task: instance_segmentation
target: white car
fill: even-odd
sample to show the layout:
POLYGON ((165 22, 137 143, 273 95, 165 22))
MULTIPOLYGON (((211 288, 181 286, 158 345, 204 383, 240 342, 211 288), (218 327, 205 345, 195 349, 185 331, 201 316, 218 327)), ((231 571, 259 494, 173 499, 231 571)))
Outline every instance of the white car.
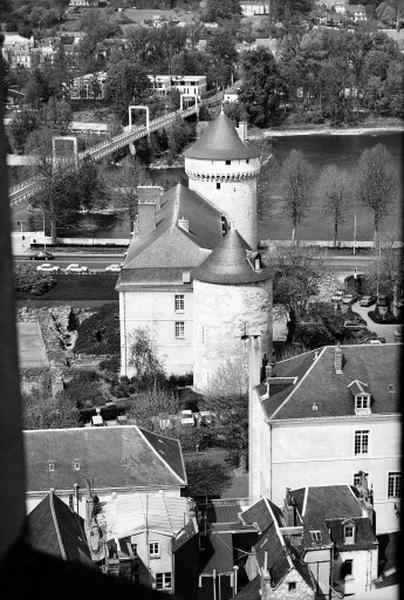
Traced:
POLYGON ((81 265, 77 263, 72 263, 66 267, 66 273, 73 273, 79 274, 88 273, 89 271, 88 267, 86 266, 81 265))
POLYGON ((121 265, 116 263, 112 264, 111 264, 105 267, 105 271, 108 272, 120 272, 121 268, 121 265))
POLYGON ((182 426, 195 426, 195 422, 194 415, 193 416, 192 410, 183 410, 181 411, 180 412, 180 422, 182 426))
POLYGON ((47 273, 54 274, 60 271, 60 267, 56 265, 53 265, 48 263, 44 263, 36 267, 36 271, 44 273, 47 273))

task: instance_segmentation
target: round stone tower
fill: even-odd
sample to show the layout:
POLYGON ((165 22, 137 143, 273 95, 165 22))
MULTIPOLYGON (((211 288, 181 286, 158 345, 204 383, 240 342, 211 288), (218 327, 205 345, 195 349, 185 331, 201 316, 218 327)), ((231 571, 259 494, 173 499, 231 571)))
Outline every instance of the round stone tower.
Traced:
POLYGON ((194 390, 203 393, 209 384, 210 379, 216 375, 219 368, 227 362, 241 359, 248 366, 248 347, 244 336, 250 334, 260 334, 262 355, 272 356, 272 271, 262 265, 259 253, 251 251, 246 243, 235 229, 230 229, 218 246, 203 263, 196 268, 193 275, 194 315, 194 390))
MULTIPOLYGON (((222 110, 218 117, 211 123, 196 142, 184 152, 185 160, 185 169, 189 182, 189 188, 197 192, 224 214, 228 222, 233 222, 235 227, 254 251, 257 246, 257 178, 260 170, 259 151, 247 145, 241 138, 231 121, 222 110)), ((239 129, 244 132, 244 127, 239 129)))

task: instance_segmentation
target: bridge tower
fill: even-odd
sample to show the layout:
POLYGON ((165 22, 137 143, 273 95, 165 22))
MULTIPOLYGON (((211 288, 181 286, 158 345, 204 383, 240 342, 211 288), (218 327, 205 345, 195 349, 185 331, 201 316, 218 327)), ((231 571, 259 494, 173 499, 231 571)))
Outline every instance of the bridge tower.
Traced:
POLYGON ((247 144, 245 138, 246 128, 241 123, 238 131, 222 109, 219 115, 206 129, 195 143, 185 151, 185 169, 189 182, 189 188, 193 190, 202 196, 224 214, 228 222, 232 222, 234 226, 253 250, 257 248, 257 180, 260 168, 259 150, 247 144))

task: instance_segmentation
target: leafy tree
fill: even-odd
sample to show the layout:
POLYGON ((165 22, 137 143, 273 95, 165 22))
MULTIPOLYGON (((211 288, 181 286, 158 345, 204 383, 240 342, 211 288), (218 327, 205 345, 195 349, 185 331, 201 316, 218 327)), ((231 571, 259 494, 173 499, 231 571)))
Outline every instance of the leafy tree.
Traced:
POLYGON ((310 297, 318 293, 319 285, 325 281, 327 275, 323 260, 315 254, 313 250, 297 246, 292 246, 279 256, 277 261, 273 260, 273 266, 276 272, 274 279, 274 304, 282 304, 289 313, 289 342, 293 337, 296 325, 307 311, 310 297))
POLYGON ((168 156, 169 162, 175 159, 194 137, 194 129, 192 125, 186 122, 179 116, 167 129, 168 156))
POLYGON ((310 205, 310 196, 313 177, 313 170, 309 162, 301 151, 292 150, 282 164, 281 171, 281 180, 280 184, 285 202, 285 213, 290 218, 293 227, 292 240, 295 240, 297 227, 303 217, 306 215, 310 205))
POLYGON ((363 205, 372 210, 374 221, 374 243, 376 248, 379 241, 379 228, 380 224, 387 213, 395 192, 395 173, 392 164, 392 158, 384 145, 379 143, 375 146, 362 152, 360 159, 359 158, 356 192, 357 198, 363 205))
POLYGON ((146 69, 142 64, 123 59, 108 70, 105 94, 106 101, 110 103, 113 109, 119 116, 122 120, 128 113, 128 106, 131 104, 141 104, 150 94, 151 87, 147 75, 146 69))
POLYGON ((148 72, 155 75, 162 72, 162 70, 168 69, 168 62, 164 52, 162 41, 160 34, 160 28, 137 27, 128 32, 127 41, 127 53, 125 57, 129 61, 134 62, 147 67, 148 72))
POLYGON ((395 27, 396 31, 399 32, 401 22, 404 18, 404 0, 386 0, 378 5, 376 9, 376 15, 378 19, 384 23, 391 24, 395 27))
POLYGON ((195 50, 182 50, 174 55, 171 62, 171 74, 198 75, 207 71, 207 59, 206 54, 195 50))
MULTIPOLYGON (((179 412, 180 408, 178 397, 170 390, 160 388, 158 389, 147 389, 131 396, 129 403, 129 408, 126 412, 127 416, 138 425, 147 429, 160 432, 164 431, 168 416, 175 415, 179 412)), ((167 434, 171 435, 170 430, 167 434)))
POLYGON ((47 429, 70 428, 79 426, 79 412, 71 401, 65 398, 44 398, 38 393, 23 397, 23 428, 28 430, 39 429, 47 429))
POLYGON ((209 65, 208 70, 208 78, 218 86, 223 87, 227 86, 231 80, 231 75, 238 60, 238 56, 235 45, 235 37, 232 31, 229 27, 223 27, 211 35, 207 41, 206 52, 209 65))
POLYGON ((231 481, 231 477, 227 468, 223 464, 211 462, 208 458, 195 458, 191 459, 186 459, 185 465, 188 482, 188 492, 191 497, 220 496, 230 485, 231 481))
POLYGON ((285 93, 285 87, 276 61, 272 53, 263 47, 259 47, 253 50, 244 53, 241 61, 242 77, 243 82, 240 88, 239 97, 239 101, 247 112, 248 118, 250 123, 259 127, 267 127, 275 122, 278 116, 279 106, 281 100, 285 93))
POLYGON ((368 276, 371 288, 376 292, 386 294, 390 300, 393 300, 393 310, 396 305, 398 300, 404 296, 404 276, 402 258, 400 251, 394 249, 392 243, 380 251, 379 257, 375 259, 369 267, 368 272, 368 276))
POLYGON ((8 128, 10 142, 14 151, 23 155, 26 142, 29 135, 37 126, 37 116, 34 111, 25 108, 16 114, 12 120, 8 128))
POLYGON ((334 246, 337 246, 338 232, 339 225, 345 221, 348 204, 351 194, 352 183, 349 176, 345 171, 341 170, 335 165, 331 165, 324 168, 321 173, 318 183, 318 194, 323 201, 324 209, 324 215, 332 219, 334 227, 334 246))
POLYGON ((26 292, 38 295, 42 294, 53 287, 55 284, 55 277, 52 275, 39 272, 33 266, 24 264, 17 264, 14 271, 15 283, 15 290, 18 292, 26 292))
POLYGON ((135 369, 136 374, 136 378, 142 380, 147 379, 155 382, 157 376, 163 371, 161 363, 157 357, 149 331, 145 328, 138 328, 133 332, 131 344, 129 352, 130 356, 129 365, 135 369))
POLYGON ((223 20, 230 20, 237 16, 241 16, 241 8, 238 0, 222 0, 218 3, 217 0, 206 0, 203 16, 203 20, 209 22, 215 22, 223 20))

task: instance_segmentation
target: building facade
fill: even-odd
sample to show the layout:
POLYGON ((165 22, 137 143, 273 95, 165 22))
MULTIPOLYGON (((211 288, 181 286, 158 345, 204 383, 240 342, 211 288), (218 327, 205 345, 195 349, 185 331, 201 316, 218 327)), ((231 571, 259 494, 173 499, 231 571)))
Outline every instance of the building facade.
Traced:
POLYGON ((399 527, 401 484, 400 452, 401 422, 398 399, 399 395, 399 344, 365 345, 327 347, 279 362, 264 382, 257 386, 251 395, 249 427, 250 445, 250 498, 267 496, 277 503, 281 502, 287 486, 299 487, 309 485, 357 484, 361 472, 366 473, 373 496, 376 519, 376 533, 396 532, 399 527))

